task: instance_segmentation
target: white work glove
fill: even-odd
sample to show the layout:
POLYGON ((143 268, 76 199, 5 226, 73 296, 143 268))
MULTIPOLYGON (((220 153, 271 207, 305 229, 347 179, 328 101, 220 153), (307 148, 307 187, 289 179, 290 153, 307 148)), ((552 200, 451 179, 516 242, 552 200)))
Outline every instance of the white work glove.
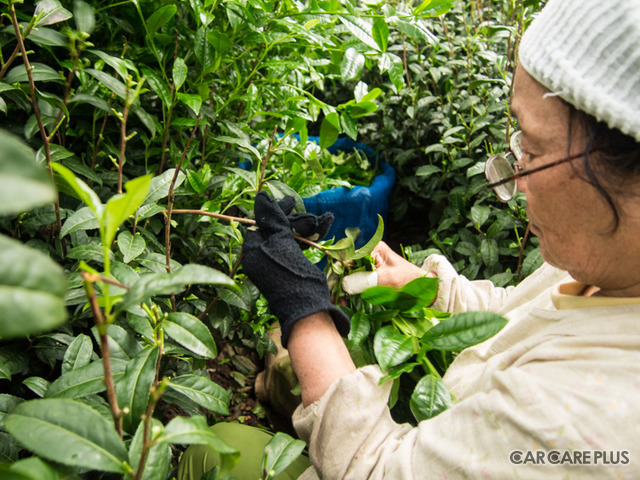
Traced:
POLYGON ((359 294, 371 287, 378 285, 378 273, 375 271, 361 271, 345 276, 342 281, 342 290, 348 294, 359 294))

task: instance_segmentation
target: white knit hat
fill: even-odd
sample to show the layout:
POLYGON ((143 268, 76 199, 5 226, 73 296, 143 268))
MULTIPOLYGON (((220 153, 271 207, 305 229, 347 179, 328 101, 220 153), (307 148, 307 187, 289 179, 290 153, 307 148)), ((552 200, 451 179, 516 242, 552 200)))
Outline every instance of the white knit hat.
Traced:
POLYGON ((547 88, 577 108, 606 123, 609 127, 616 128, 640 142, 640 0, 550 0, 523 35, 519 51, 520 63, 530 75, 547 88))

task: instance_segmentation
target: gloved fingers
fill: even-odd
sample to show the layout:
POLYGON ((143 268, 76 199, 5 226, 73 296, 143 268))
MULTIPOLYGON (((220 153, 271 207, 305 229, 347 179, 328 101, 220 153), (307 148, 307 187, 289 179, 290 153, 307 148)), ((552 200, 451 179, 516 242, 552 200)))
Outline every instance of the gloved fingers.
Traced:
POLYGON ((331 227, 334 220, 334 215, 328 211, 317 217, 318 226, 317 231, 319 241, 320 240, 323 239, 327 234, 331 227))
POLYGON ((308 239, 314 241, 320 240, 324 238, 331 227, 334 217, 332 213, 327 212, 319 216, 308 213, 303 213, 288 215, 294 234, 308 239))
MULTIPOLYGON (((308 238, 316 235, 318 227, 318 221, 315 215, 308 213, 297 213, 288 216, 292 229, 295 235, 313 240, 315 238, 308 238)), ((317 236, 314 240, 318 240, 317 236)))
POLYGON ((296 204, 294 197, 290 196, 285 196, 285 197, 278 201, 278 204, 286 216, 290 215, 294 208, 296 204))
POLYGON ((359 294, 371 287, 378 285, 378 274, 375 272, 358 272, 345 276, 342 281, 342 289, 349 294, 359 294))
POLYGON ((286 231, 291 231, 291 225, 285 214, 278 203, 270 196, 266 192, 260 191, 256 196, 254 204, 254 213, 257 226, 262 232, 263 236, 269 236, 274 233, 286 231))

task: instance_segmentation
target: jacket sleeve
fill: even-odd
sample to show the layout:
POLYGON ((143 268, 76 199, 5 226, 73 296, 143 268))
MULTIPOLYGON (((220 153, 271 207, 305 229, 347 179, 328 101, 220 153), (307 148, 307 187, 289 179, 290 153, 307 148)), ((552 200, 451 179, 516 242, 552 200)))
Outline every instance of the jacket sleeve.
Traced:
POLYGON ((582 451, 595 449, 593 439, 601 449, 633 449, 633 440, 626 438, 615 445, 606 442, 619 435, 619 429, 612 431, 609 421, 620 426, 627 420, 609 418, 598 424, 597 413, 597 402, 592 402, 585 416, 576 422, 571 420, 565 403, 559 402, 557 396, 576 399, 569 385, 542 387, 546 373, 521 371, 496 375, 493 388, 471 395, 434 418, 421 422, 418 427, 396 424, 390 416, 386 401, 392 384, 388 381, 380 385, 381 373, 377 367, 369 366, 337 381, 321 399, 306 408, 299 407, 294 416, 294 425, 301 438, 308 443, 311 460, 322 479, 423 480, 503 479, 510 478, 545 480, 560 478, 599 479, 634 478, 629 465, 569 466, 522 464, 526 451, 582 451))
POLYGON ((459 275, 451 264, 443 255, 431 255, 424 261, 422 269, 435 272, 439 280, 438 295, 432 307, 437 310, 454 314, 469 311, 489 311, 502 313, 518 303, 522 303, 532 299, 543 290, 562 279, 567 277, 567 273, 557 269, 545 263, 516 287, 496 287, 490 280, 478 280, 470 281, 466 277, 459 275))

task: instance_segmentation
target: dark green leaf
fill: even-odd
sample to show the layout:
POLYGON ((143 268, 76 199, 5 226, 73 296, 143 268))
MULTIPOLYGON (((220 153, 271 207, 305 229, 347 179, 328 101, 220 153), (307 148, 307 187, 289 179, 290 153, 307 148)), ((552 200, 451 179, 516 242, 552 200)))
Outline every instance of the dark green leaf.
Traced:
POLYGON ((33 392, 40 397, 44 397, 51 383, 41 377, 33 376, 35 377, 30 377, 25 379, 22 383, 33 392))
POLYGON ((123 261, 126 265, 143 253, 146 247, 146 243, 140 234, 138 232, 134 237, 128 230, 124 230, 118 235, 117 240, 118 247, 123 256, 123 261))
MULTIPOLYGON (((169 190, 171 185, 172 179, 175 174, 175 169, 169 169, 161 174, 152 178, 147 195, 142 203, 143 205, 155 203, 159 200, 168 196, 169 190)), ((181 185, 185 178, 185 173, 179 172, 174 188, 177 188, 181 185)))
POLYGON ((374 338, 374 352, 377 360, 382 370, 387 371, 391 367, 398 365, 408 359, 413 353, 413 339, 400 333, 392 326, 385 326, 377 331, 374 338))
POLYGON ((16 137, 0 129, 0 149, 3 153, 0 157, 0 215, 16 214, 55 201, 56 197, 56 191, 43 165, 38 165, 35 160, 35 154, 31 149, 16 137))
POLYGON ((419 422, 434 417, 451 406, 452 402, 451 394, 444 383, 438 378, 432 375, 426 375, 417 384, 410 398, 410 409, 415 418, 419 422))
POLYGON ((327 148, 335 143, 338 138, 339 132, 339 117, 336 112, 332 112, 325 116, 321 124, 320 130, 320 134, 319 143, 321 148, 327 148))
POLYGON ((159 355, 159 350, 157 346, 147 346, 132 359, 128 364, 124 375, 121 377, 116 385, 116 390, 118 402, 118 406, 121 408, 129 407, 129 413, 123 417, 123 426, 126 431, 131 433, 135 432, 147 408, 149 401, 150 389, 155 379, 157 363, 159 355))
POLYGON ((265 470, 267 474, 266 479, 271 479, 279 475, 297 459, 305 448, 305 443, 301 440, 295 439, 283 432, 277 432, 265 446, 263 466, 265 464, 265 470))
MULTIPOLYGON (((50 81, 62 83, 64 80, 61 74, 47 65, 40 63, 35 62, 31 63, 33 80, 36 82, 45 82, 50 81)), ((5 76, 3 80, 8 84, 19 83, 24 83, 28 82, 28 78, 24 63, 11 69, 5 76)))
POLYGON ((196 264, 188 264, 173 273, 159 273, 147 275, 141 278, 136 284, 132 285, 130 289, 123 298, 121 303, 117 304, 117 310, 121 311, 131 305, 138 304, 155 295, 166 295, 174 293, 178 293, 191 284, 198 284, 221 285, 232 287, 236 285, 229 277, 222 273, 209 267, 196 264))
MULTIPOLYGON (((82 367, 74 370, 70 370, 62 375, 52 382, 45 395, 46 398, 78 398, 102 392, 106 389, 104 382, 104 365, 101 359, 82 367)), ((117 358, 111 359, 111 367, 114 378, 121 377, 126 367, 126 361, 117 358)))
MULTIPOLYGON (((143 475, 140 480, 157 480, 167 478, 167 475, 171 459, 171 447, 165 443, 160 443, 152 446, 148 453, 143 475)), ((129 463, 135 472, 138 470, 140 459, 142 452, 144 436, 144 423, 140 423, 131 443, 129 450, 129 463)), ((163 431, 164 425, 158 420, 152 417, 147 441, 151 441, 163 431)))
POLYGON ((200 406, 214 413, 229 415, 228 408, 230 398, 229 393, 217 384, 206 378, 196 375, 183 375, 171 379, 169 387, 182 394, 200 406))
POLYGON ((166 5, 154 11, 152 15, 148 18, 147 22, 147 29, 150 36, 153 36, 156 32, 158 30, 168 23, 175 15, 177 11, 177 7, 174 5, 166 5))
POLYGON ((74 7, 73 11, 76 24, 79 31, 90 34, 92 33, 95 27, 96 20, 95 19, 95 13, 92 6, 83 0, 74 0, 74 7))
POLYGON ((436 349, 444 350, 457 351, 482 342, 490 338, 500 331, 507 323, 506 319, 500 315, 490 312, 464 312, 453 316, 444 320, 429 330, 421 339, 421 343, 426 344, 436 349))
POLYGON ((91 408, 81 403, 70 400, 58 399, 39 399, 25 402, 15 407, 12 413, 5 418, 5 425, 8 431, 24 446, 40 456, 62 464, 123 474, 126 472, 124 464, 127 460, 127 450, 115 430, 114 425, 91 408))
POLYGON ((199 355, 210 358, 215 358, 217 355, 217 349, 211 333, 206 325, 196 317, 187 313, 179 312, 173 312, 168 315, 166 319, 161 322, 166 334, 183 347, 199 355))
POLYGON ((66 235, 77 231, 84 230, 98 229, 100 225, 99 221, 90 207, 82 207, 69 217, 65 221, 60 232, 60 237, 64 237, 66 235))

